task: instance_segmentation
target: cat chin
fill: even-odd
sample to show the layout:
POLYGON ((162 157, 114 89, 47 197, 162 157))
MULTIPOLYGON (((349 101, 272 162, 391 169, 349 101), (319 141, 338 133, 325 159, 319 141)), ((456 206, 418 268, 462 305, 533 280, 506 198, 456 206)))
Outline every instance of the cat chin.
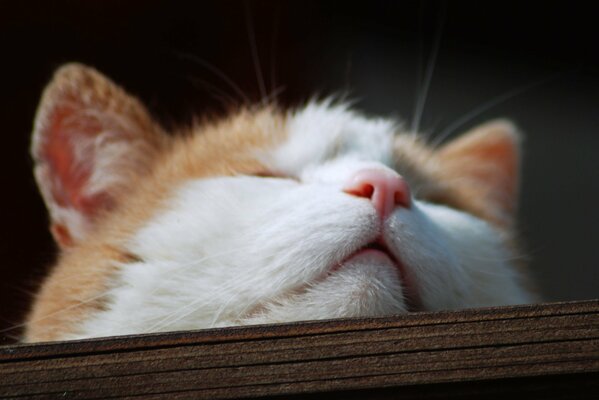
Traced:
POLYGON ((244 325, 322 319, 328 319, 350 317, 364 317, 403 314, 409 312, 396 264, 387 257, 369 252, 364 252, 353 257, 322 279, 292 293, 280 296, 264 305, 256 312, 240 321, 234 323, 244 325))

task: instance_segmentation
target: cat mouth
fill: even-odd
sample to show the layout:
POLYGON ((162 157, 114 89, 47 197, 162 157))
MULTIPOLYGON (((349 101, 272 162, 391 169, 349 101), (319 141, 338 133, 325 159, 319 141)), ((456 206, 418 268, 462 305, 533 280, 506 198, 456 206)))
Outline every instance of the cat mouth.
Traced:
POLYGON ((415 312, 423 310, 416 287, 411 276, 404 263, 391 251, 382 238, 378 238, 360 248, 336 266, 335 266, 331 272, 342 268, 344 264, 349 263, 359 258, 378 259, 385 263, 393 265, 396 269, 400 279, 403 291, 405 305, 408 312, 415 312))

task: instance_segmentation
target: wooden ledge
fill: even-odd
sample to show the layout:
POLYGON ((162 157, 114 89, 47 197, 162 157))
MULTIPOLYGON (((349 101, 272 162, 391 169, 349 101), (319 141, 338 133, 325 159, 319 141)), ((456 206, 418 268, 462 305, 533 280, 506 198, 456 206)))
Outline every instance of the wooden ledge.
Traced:
POLYGON ((88 399, 123 398, 216 399, 277 396, 288 398, 473 398, 529 394, 535 398, 599 398, 599 300, 479 309, 450 312, 422 313, 386 318, 348 319, 118 337, 78 341, 6 346, 0 347, 0 398, 65 398, 88 399))

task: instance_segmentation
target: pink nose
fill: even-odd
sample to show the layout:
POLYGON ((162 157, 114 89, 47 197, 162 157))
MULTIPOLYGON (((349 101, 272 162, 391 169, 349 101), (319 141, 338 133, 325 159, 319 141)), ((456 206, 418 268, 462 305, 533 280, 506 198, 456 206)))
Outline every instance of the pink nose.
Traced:
POLYGON ((378 214, 384 219, 393 211, 396 206, 401 206, 405 208, 410 208, 411 202, 410 190, 406 181, 398 174, 394 171, 387 169, 381 169, 374 168, 360 170, 351 177, 348 183, 342 190, 349 194, 370 199, 378 214))

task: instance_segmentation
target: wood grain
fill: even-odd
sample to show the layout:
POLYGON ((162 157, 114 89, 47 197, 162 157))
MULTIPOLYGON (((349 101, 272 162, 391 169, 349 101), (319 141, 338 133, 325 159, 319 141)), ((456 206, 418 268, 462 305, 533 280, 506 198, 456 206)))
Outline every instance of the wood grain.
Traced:
POLYGON ((387 318, 350 319, 143 335, 90 340, 0 347, 0 398, 63 398, 82 399, 131 398, 220 399, 250 397, 321 398, 491 398, 525 393, 544 398, 599 398, 599 300, 576 302, 467 310, 456 312, 421 313, 387 318))

